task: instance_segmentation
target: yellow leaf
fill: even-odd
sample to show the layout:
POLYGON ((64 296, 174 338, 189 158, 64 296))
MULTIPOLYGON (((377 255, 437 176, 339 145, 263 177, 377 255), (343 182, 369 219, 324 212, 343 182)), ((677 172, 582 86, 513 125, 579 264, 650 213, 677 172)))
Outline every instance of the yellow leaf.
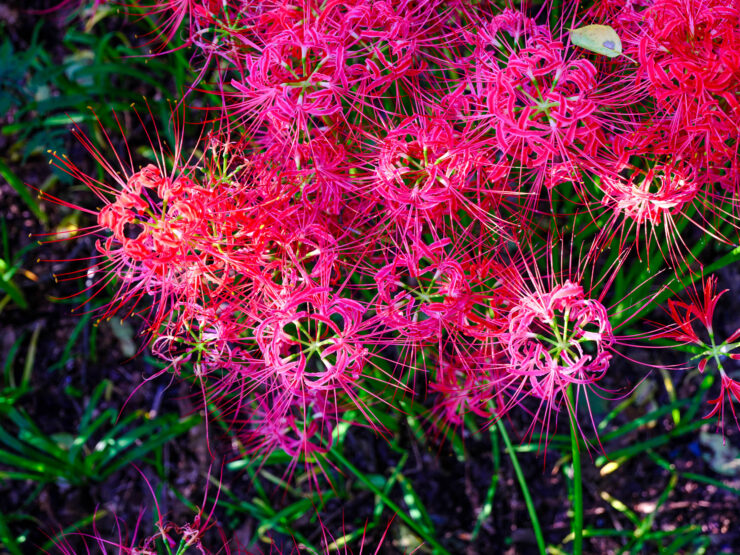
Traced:
POLYGON ((622 54, 622 44, 620 38, 616 32, 612 27, 605 25, 594 24, 570 30, 571 43, 592 52, 612 58, 616 57, 622 54))

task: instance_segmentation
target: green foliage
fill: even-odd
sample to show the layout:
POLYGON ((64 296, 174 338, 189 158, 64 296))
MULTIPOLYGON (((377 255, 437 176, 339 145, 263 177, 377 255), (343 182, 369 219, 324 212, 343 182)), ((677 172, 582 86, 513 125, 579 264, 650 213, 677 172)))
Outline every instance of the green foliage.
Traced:
MULTIPOLYGON (((79 124, 87 134, 97 130, 91 125, 98 117, 106 129, 118 129, 118 124, 112 111, 127 112, 145 95, 156 121, 167 121, 170 116, 172 91, 184 92, 190 66, 182 52, 175 52, 166 59, 145 57, 124 31, 83 32, 70 25, 63 39, 63 46, 69 52, 59 64, 41 41, 43 21, 39 21, 31 38, 29 48, 22 52, 16 51, 7 37, 0 46, 0 107, 14 108, 13 122, 2 127, 1 132, 14 138, 10 153, 22 152, 22 163, 32 154, 61 150, 69 136, 69 125, 79 124)), ((0 171, 35 212, 33 200, 19 191, 5 171, 0 171)), ((53 169, 58 178, 69 183, 68 175, 57 169, 53 169)), ((173 143, 175 137, 166 137, 173 143)))
POLYGON ((187 432, 201 420, 196 414, 182 419, 173 414, 165 414, 150 418, 139 410, 119 420, 116 410, 110 408, 100 411, 97 406, 106 389, 111 387, 111 382, 106 380, 98 385, 89 399, 77 429, 73 432, 44 433, 25 410, 8 403, 2 411, 2 426, 0 430, 0 463, 10 470, 0 470, 0 479, 31 480, 40 483, 62 483, 77 486, 90 482, 102 481, 131 463, 146 458, 168 441, 187 432))
MULTIPOLYGON (((19 286, 15 283, 14 279, 17 273, 21 270, 25 255, 35 247, 31 243, 20 249, 15 253, 11 253, 8 235, 7 226, 4 218, 0 218, 0 292, 6 293, 6 299, 0 300, 0 313, 8 301, 12 300, 19 308, 26 309, 28 306, 25 296, 19 286)), ((2 174, 3 168, 3 164, 0 159, 0 174, 2 174)))

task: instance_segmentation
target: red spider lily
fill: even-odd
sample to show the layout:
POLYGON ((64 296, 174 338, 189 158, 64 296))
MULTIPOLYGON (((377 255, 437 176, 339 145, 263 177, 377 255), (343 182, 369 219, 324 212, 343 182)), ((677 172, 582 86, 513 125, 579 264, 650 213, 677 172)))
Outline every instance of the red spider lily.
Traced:
POLYGON ((476 46, 470 59, 475 98, 478 104, 476 118, 491 125, 490 134, 498 148, 504 155, 536 174, 537 183, 553 187, 561 180, 577 180, 577 170, 596 156, 598 146, 604 141, 602 108, 600 97, 603 93, 596 68, 587 59, 574 57, 564 43, 552 37, 550 31, 519 12, 508 10, 494 16, 489 23, 481 25, 476 35, 471 38, 476 46))
MULTIPOLYGON (((610 268, 595 271, 588 259, 567 262, 566 269, 555 272, 554 244, 549 242, 549 253, 544 254, 543 270, 535 256, 520 253, 524 262, 501 270, 499 278, 508 293, 503 294, 508 300, 508 309, 505 304, 502 316, 506 323, 506 329, 498 339, 502 359, 494 361, 500 368, 495 374, 497 392, 509 397, 497 414, 497 418, 519 405, 526 405, 526 398, 534 398, 537 406, 529 433, 538 425, 542 426, 545 437, 550 433, 553 421, 564 407, 570 419, 582 431, 575 408, 581 398, 590 411, 587 389, 598 395, 611 393, 600 386, 620 345, 629 345, 632 341, 660 335, 655 333, 632 336, 619 335, 617 329, 635 316, 628 313, 614 313, 619 301, 610 306, 605 303, 611 283, 625 258, 618 257, 610 268), (575 393, 575 406, 569 400, 569 388, 575 393)), ((594 432, 597 427, 591 416, 594 432)))
POLYGON ((376 294, 371 304, 377 324, 394 333, 394 337, 379 341, 401 349, 394 366, 400 370, 412 374, 422 371, 430 371, 433 377, 435 370, 427 364, 424 353, 434 349, 437 354, 430 360, 444 360, 469 357, 494 336, 500 328, 500 320, 497 316, 500 300, 498 291, 490 285, 490 273, 483 267, 493 264, 493 253, 488 251, 484 257, 474 249, 485 247, 474 241, 469 249, 462 247, 464 241, 475 238, 463 237, 458 242, 445 238, 428 245, 421 241, 408 243, 408 252, 393 250, 372 260, 373 267, 363 268, 373 280, 376 294))
MULTIPOLYGON (((702 293, 699 293, 693 285, 686 289, 689 297, 689 302, 672 299, 668 299, 668 313, 676 327, 665 331, 660 336, 691 343, 704 347, 715 347, 713 324, 714 312, 721 297, 730 290, 717 291, 717 276, 711 276, 703 281, 702 293), (696 318, 703 324, 709 335, 709 341, 700 338, 698 333, 693 327, 693 322, 696 318)), ((725 347, 721 352, 725 354, 731 350, 730 346, 740 336, 740 329, 735 332, 722 343, 720 348, 725 347)), ((702 369, 707 362, 703 361, 702 369)))
POLYGON ((616 179, 606 175, 599 184, 605 195, 601 203, 612 205, 614 210, 620 212, 640 226, 646 223, 658 225, 683 209, 686 204, 691 202, 697 194, 699 185, 688 173, 669 163, 664 165, 657 165, 645 171, 633 167, 625 180, 616 179))
POLYGON ((178 35, 183 39, 183 44, 177 48, 183 48, 198 40, 197 36, 204 33, 215 20, 222 7, 223 3, 218 0, 135 0, 135 3, 125 7, 135 8, 135 13, 154 22, 154 29, 147 34, 153 35, 148 44, 161 42, 157 52, 161 53, 178 35))
POLYGON ((63 279, 76 279, 81 275, 103 273, 92 298, 115 276, 120 280, 120 288, 104 315, 109 316, 127 306, 132 308, 148 294, 161 300, 150 307, 150 316, 155 326, 165 318, 168 298, 180 296, 182 289, 189 287, 193 275, 184 269, 200 262, 193 239, 202 229, 204 217, 202 195, 208 190, 192 181, 196 170, 192 158, 184 159, 182 153, 182 124, 175 115, 175 135, 177 143, 173 153, 166 152, 158 134, 150 141, 153 151, 159 153, 156 163, 135 172, 131 154, 126 143, 127 159, 114 155, 121 171, 114 168, 77 126, 72 132, 104 170, 108 181, 100 181, 84 173, 65 156, 54 155, 58 167, 86 185, 104 205, 96 211, 70 204, 61 199, 43 194, 50 201, 96 216, 98 225, 83 230, 88 234, 103 234, 96 244, 103 260, 82 271, 63 275, 63 279), (173 161, 172 169, 167 171, 168 159, 173 161))
POLYGON ((183 555, 192 548, 202 555, 209 555, 217 553, 250 555, 248 551, 232 547, 232 542, 227 539, 214 517, 215 506, 218 501, 218 492, 210 511, 206 514, 207 488, 204 494, 204 499, 200 509, 191 522, 183 525, 165 521, 150 482, 141 474, 152 496, 157 514, 156 532, 142 539, 137 539, 142 530, 144 511, 140 512, 132 531, 128 531, 125 523, 118 516, 113 516, 117 538, 111 539, 98 528, 98 514, 93 517, 91 533, 77 531, 68 533, 64 532, 54 537, 54 548, 63 555, 74 555, 80 553, 79 547, 84 548, 84 553, 92 553, 94 548, 105 554, 113 552, 123 555, 156 555, 164 550, 168 553, 183 555), (215 527, 222 545, 216 550, 212 551, 203 544, 205 531, 215 527))
POLYGON ((718 397, 707 402, 714 407, 704 418, 718 417, 718 426, 724 434, 725 424, 724 420, 725 416, 726 403, 730 405, 730 410, 737 426, 740 430, 740 422, 733 402, 740 403, 740 381, 732 379, 723 372, 721 372, 721 389, 718 397))
MULTIPOLYGON (((225 62, 221 74, 221 93, 228 116, 246 120, 251 134, 265 124, 292 129, 292 136, 297 139, 300 134, 322 126, 334 115, 348 123, 350 115, 374 118, 372 99, 394 82, 407 79, 418 73, 416 36, 421 36, 421 29, 430 24, 427 19, 432 12, 406 1, 393 5, 383 2, 373 5, 363 0, 347 3, 305 0, 264 6, 255 14, 238 9, 231 17, 216 23, 228 29, 229 42, 220 46, 202 45, 213 55, 218 56, 225 62), (251 29, 246 36, 234 22, 241 19, 241 28, 251 29), (306 14, 305 20, 296 14, 306 14)), ((431 8, 442 3, 435 0, 424 7, 431 8)))
POLYGON ((668 301, 667 312, 673 321, 674 327, 664 331, 659 336, 683 343, 690 343, 698 346, 698 352, 691 360, 699 360, 698 365, 700 372, 705 372, 709 362, 714 360, 721 377, 721 390, 718 397, 708 403, 714 407, 705 418, 718 417, 718 427, 724 430, 725 403, 729 401, 730 408, 737 424, 737 419, 732 399, 740 402, 740 384, 728 376, 723 364, 724 359, 740 360, 740 353, 734 352, 740 345, 740 328, 720 343, 716 340, 713 325, 714 313, 720 299, 728 290, 717 291, 717 277, 711 276, 704 281, 700 294, 693 285, 687 288, 689 302, 672 299, 668 301), (706 328, 707 334, 701 335, 692 325, 696 319, 706 328))
POLYGON ((470 414, 489 420, 497 413, 492 409, 497 405, 491 401, 498 399, 499 395, 496 385, 501 377, 495 373, 500 372, 501 365, 494 363, 492 354, 495 350, 483 348, 480 353, 471 353, 465 357, 459 355, 440 360, 434 371, 434 376, 429 385, 431 391, 436 393, 431 413, 437 427, 443 434, 446 427, 463 427, 465 416, 470 414))
POLYGON ((653 0, 642 3, 646 9, 630 9, 630 30, 625 35, 625 51, 637 61, 635 76, 625 78, 647 89, 655 102, 655 109, 648 113, 649 124, 668 125, 670 148, 688 159, 697 154, 696 164, 715 175, 723 186, 734 191, 738 184, 738 160, 736 140, 740 126, 740 105, 737 100, 737 83, 740 76, 740 6, 735 2, 721 2, 714 0, 653 0))
MULTIPOLYGON (((661 337, 671 338, 677 341, 693 343, 700 346, 707 346, 710 342, 714 347, 713 316, 720 299, 728 290, 717 291, 717 279, 715 275, 703 280, 702 292, 700 294, 693 285, 686 289, 689 298, 689 302, 672 299, 668 300, 668 313, 676 328, 663 331, 661 337), (709 333, 709 342, 700 338, 693 326, 694 319, 699 319, 709 333)), ((737 331, 725 342, 732 342, 739 335, 737 331)))
MULTIPOLYGON (((610 243, 614 235, 618 235, 619 249, 627 249, 635 245, 638 256, 642 257, 644 251, 649 253, 654 242, 662 243, 660 235, 665 235, 668 251, 664 255, 674 263, 675 269, 679 271, 689 254, 681 239, 678 229, 691 220, 685 214, 697 206, 702 207, 702 185, 694 168, 670 156, 645 155, 644 160, 650 164, 647 169, 637 167, 627 162, 632 152, 626 149, 620 159, 614 162, 611 172, 605 172, 600 175, 597 184, 601 197, 599 201, 606 211, 608 218, 595 243, 602 245, 610 243)), ((720 240, 713 224, 697 218, 693 223, 720 240)), ((598 207, 593 211, 598 214, 598 207)))

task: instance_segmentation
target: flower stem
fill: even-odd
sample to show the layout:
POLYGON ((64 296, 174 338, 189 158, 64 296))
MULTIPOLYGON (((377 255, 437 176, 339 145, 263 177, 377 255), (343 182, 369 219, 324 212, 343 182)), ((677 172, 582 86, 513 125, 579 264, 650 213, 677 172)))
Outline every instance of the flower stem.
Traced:
POLYGON ((395 503, 379 488, 347 459, 339 452, 339 449, 334 448, 329 451, 328 456, 347 469, 359 479, 363 484, 380 497, 384 504, 398 515, 402 521, 426 543, 431 547, 435 555, 452 555, 446 549, 415 520, 413 519, 395 503))
POLYGON ((524 499, 532 524, 536 538, 539 552, 542 555, 546 555, 546 546, 543 534, 531 496, 524 476, 510 438, 501 419, 497 417, 496 424, 498 429, 503 439, 518 481, 522 491, 524 499))
POLYGON ((573 549, 573 555, 581 555, 583 548, 583 495, 581 471, 581 457, 579 443, 578 430, 576 420, 576 411, 575 398, 572 385, 569 385, 567 392, 572 413, 570 417, 571 444, 572 458, 573 482, 573 511, 572 530, 574 538, 573 549))

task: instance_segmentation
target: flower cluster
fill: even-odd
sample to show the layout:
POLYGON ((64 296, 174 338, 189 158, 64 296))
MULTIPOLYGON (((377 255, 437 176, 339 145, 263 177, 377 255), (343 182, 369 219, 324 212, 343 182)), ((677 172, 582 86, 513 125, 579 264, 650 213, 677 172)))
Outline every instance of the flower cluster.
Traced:
MULTIPOLYGON (((576 10, 580 23, 608 26, 621 35, 625 51, 611 59, 573 44, 565 26, 512 8, 447 0, 370 1, 287 0, 263 2, 192 0, 142 3, 142 12, 159 23, 155 38, 173 42, 179 28, 206 70, 219 76, 206 90, 222 108, 209 118, 219 124, 187 158, 180 139, 174 153, 138 169, 123 160, 115 169, 87 139, 79 137, 108 173, 105 183, 86 175, 64 157, 56 162, 91 188, 104 205, 96 211, 99 259, 93 268, 103 286, 115 277, 120 288, 108 311, 135 311, 145 319, 152 350, 175 373, 192 375, 253 452, 282 451, 306 463, 329 450, 339 422, 357 423, 384 432, 378 415, 409 396, 429 397, 434 424, 459 427, 468 413, 489 422, 523 405, 536 425, 549 428, 553 413, 578 418, 571 399, 600 384, 625 337, 618 330, 637 313, 609 295, 614 278, 631 252, 641 258, 656 241, 679 280, 690 252, 678 233, 693 228, 726 243, 737 230, 738 134, 740 127, 740 6, 712 0, 612 0, 576 10)), ((693 308, 671 304, 679 336, 663 330, 654 335, 696 342, 690 323, 693 308)), ((722 370, 723 391, 738 397, 738 387, 722 370)))

